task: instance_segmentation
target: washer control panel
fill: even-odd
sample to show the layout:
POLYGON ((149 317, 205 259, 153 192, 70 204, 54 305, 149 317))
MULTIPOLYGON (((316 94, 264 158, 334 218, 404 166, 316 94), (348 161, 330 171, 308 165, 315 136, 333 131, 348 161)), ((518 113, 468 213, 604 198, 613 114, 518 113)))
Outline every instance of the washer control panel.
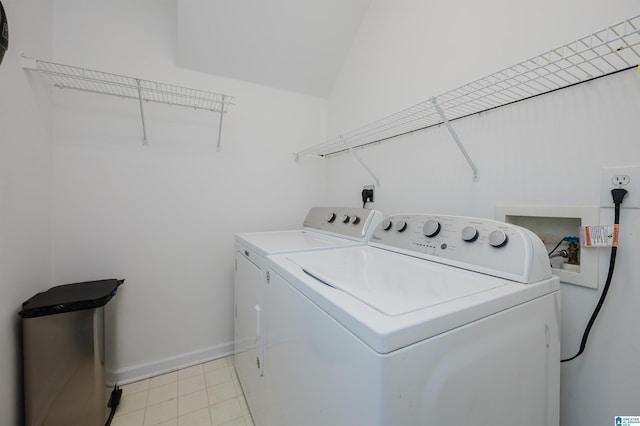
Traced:
POLYGON ((551 271, 545 247, 536 235, 525 229, 515 225, 488 219, 456 216, 416 214, 386 216, 374 230, 370 240, 370 245, 433 261, 522 282, 533 282, 551 277, 551 271))
POLYGON ((375 228, 382 219, 382 213, 376 210, 357 208, 331 207, 312 207, 308 213, 303 224, 304 228, 325 232, 345 237, 364 241, 368 240, 375 228))

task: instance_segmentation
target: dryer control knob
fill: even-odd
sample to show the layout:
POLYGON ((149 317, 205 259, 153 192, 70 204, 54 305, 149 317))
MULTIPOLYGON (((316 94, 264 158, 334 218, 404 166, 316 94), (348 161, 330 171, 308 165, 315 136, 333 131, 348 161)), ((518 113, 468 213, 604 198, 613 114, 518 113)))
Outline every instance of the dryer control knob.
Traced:
POLYGON ((334 213, 330 213, 326 216, 326 220, 329 224, 330 223, 334 222, 336 218, 336 214, 334 213))
POLYGON ((355 225, 359 223, 360 222, 360 218, 357 216, 352 216, 350 220, 350 223, 355 225))
POLYGON ((490 245, 497 248, 506 245, 508 241, 508 237, 503 231, 499 230, 495 230, 490 233, 489 236, 488 240, 490 245))
POLYGON ((387 231, 388 231, 392 228, 392 224, 391 220, 385 218, 381 224, 381 226, 382 230, 387 231))
POLYGON ((403 232, 406 230, 407 226, 407 225, 406 221, 402 220, 398 221, 395 228, 397 232, 403 232))
POLYGON ((439 222, 433 219, 429 219, 431 220, 427 220, 423 226, 423 234, 427 237, 434 237, 440 232, 441 228, 441 226, 439 222))
POLYGON ((344 223, 349 223, 350 219, 351 218, 347 215, 343 215, 341 218, 341 221, 344 223))
POLYGON ((477 229, 475 227, 471 226, 466 226, 462 231, 462 239, 466 242, 472 242, 478 239, 479 233, 477 229))

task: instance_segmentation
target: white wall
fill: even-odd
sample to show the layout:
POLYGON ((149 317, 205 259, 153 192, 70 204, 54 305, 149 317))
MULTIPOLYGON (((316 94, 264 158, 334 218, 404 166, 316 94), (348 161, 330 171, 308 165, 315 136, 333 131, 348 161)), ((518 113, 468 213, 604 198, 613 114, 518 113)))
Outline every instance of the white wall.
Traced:
POLYGON ((151 104, 144 105, 150 144, 144 147, 137 102, 83 93, 54 91, 53 128, 53 278, 54 284, 111 277, 127 279, 115 301, 107 306, 114 322, 109 326, 110 371, 121 382, 231 353, 233 336, 233 234, 242 231, 299 227, 308 207, 325 204, 324 165, 295 163, 292 154, 306 144, 309 137, 325 138, 328 101, 176 68, 176 3, 172 0, 89 2, 82 0, 55 0, 53 15, 53 56, 58 62, 233 95, 237 100, 224 119, 221 153, 215 150, 218 114, 151 104))
POLYGON ((22 416, 21 335, 19 312, 21 304, 34 294, 48 287, 50 283, 50 189, 49 178, 51 169, 50 120, 50 91, 22 69, 20 54, 50 55, 51 7, 50 1, 22 0, 10 0, 3 3, 9 22, 9 48, 0 67, 0 291, 2 295, 0 299, 0 416, 3 424, 11 425, 20 424, 22 416))
MULTIPOLYGON (((635 69, 603 79, 452 123, 479 169, 481 181, 473 183, 471 171, 445 128, 437 127, 358 151, 380 180, 373 206, 386 213, 427 212, 492 217, 497 204, 574 205, 599 205, 601 167, 640 164, 640 123, 637 118, 640 107, 640 76, 635 69)), ((329 135, 344 131, 434 96, 639 13, 637 2, 622 0, 613 2, 545 1, 431 2, 404 0, 393 2, 374 0, 362 26, 329 101, 329 135)), ((633 316, 640 301, 640 289, 637 285, 640 268, 633 260, 639 251, 640 210, 623 210, 619 257, 614 280, 606 305, 592 331, 585 355, 562 367, 561 425, 610 424, 615 415, 638 413, 640 338, 633 316)), ((571 356, 576 351, 584 327, 598 299, 600 292, 563 284, 563 357, 571 356)), ((330 204, 355 203, 363 186, 374 182, 349 155, 339 155, 328 160, 330 204)), ((600 283, 604 283, 608 261, 607 249, 600 254, 600 283)), ((612 209, 602 209, 601 223, 613 223, 612 209)))

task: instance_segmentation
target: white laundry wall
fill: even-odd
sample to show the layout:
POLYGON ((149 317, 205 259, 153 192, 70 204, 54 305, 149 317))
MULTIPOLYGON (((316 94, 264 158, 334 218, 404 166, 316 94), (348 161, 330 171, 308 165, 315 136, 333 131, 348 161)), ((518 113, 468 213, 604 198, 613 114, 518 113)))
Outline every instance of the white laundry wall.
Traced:
POLYGON ((127 279, 114 302, 107 305, 113 322, 109 324, 110 375, 121 382, 231 353, 233 348, 233 250, 234 232, 299 227, 310 206, 325 203, 324 164, 302 165, 293 161, 293 153, 307 142, 310 135, 326 137, 327 101, 251 84, 189 71, 176 67, 176 3, 172 0, 89 2, 82 0, 53 0, 53 58, 58 62, 236 96, 236 103, 224 117, 220 152, 216 152, 218 114, 162 105, 144 104, 149 145, 143 146, 138 102, 91 94, 55 90, 53 96, 53 284, 111 277, 127 279))
MULTIPOLYGON (((423 212, 454 214, 493 218, 495 205, 600 205, 601 167, 640 165, 640 73, 636 69, 452 123, 479 170, 480 182, 473 182, 471 170, 444 126, 433 128, 356 151, 380 180, 372 206, 386 213, 423 212)), ((639 13, 640 7, 636 1, 551 1, 423 2, 415 0, 386 1, 373 0, 331 96, 329 106, 329 135, 333 136, 442 93, 639 13)), ((615 276, 605 307, 592 331, 585 355, 562 367, 561 425, 612 424, 614 415, 639 414, 640 374, 636 361, 640 358, 640 337, 634 312, 640 304, 639 267, 636 259, 640 249, 640 210, 624 210, 621 216, 622 232, 615 276)), ((563 318, 562 354, 565 358, 574 354, 602 287, 598 291, 562 284, 563 318)), ((328 159, 330 204, 358 204, 362 185, 373 185, 373 180, 351 155, 339 155, 328 159)), ((609 250, 600 250, 600 283, 605 283, 609 250)), ((613 223, 611 208, 601 210, 601 223, 613 223)))
POLYGON ((49 55, 51 51, 51 1, 10 0, 3 2, 9 25, 9 48, 0 67, 0 355, 0 416, 2 424, 13 425, 21 424, 22 406, 21 333, 19 312, 21 303, 36 293, 49 287, 51 262, 50 255, 50 209, 51 191, 49 178, 51 171, 50 118, 51 90, 29 77, 22 69, 20 52, 26 50, 41 55, 49 55))

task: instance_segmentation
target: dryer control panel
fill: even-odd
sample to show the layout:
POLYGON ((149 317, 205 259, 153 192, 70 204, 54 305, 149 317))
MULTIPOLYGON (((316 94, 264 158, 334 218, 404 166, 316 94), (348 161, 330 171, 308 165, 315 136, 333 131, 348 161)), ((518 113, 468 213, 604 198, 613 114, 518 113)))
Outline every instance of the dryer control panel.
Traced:
POLYGON ((376 210, 359 208, 331 207, 312 207, 308 213, 303 224, 304 228, 318 230, 335 235, 362 241, 367 241, 378 224, 382 219, 382 213, 376 210))
POLYGON ((429 260, 525 283, 537 282, 552 276, 546 249, 540 239, 530 231, 515 225, 488 219, 455 216, 420 214, 401 214, 387 217, 375 228, 370 240, 370 245, 429 260))

